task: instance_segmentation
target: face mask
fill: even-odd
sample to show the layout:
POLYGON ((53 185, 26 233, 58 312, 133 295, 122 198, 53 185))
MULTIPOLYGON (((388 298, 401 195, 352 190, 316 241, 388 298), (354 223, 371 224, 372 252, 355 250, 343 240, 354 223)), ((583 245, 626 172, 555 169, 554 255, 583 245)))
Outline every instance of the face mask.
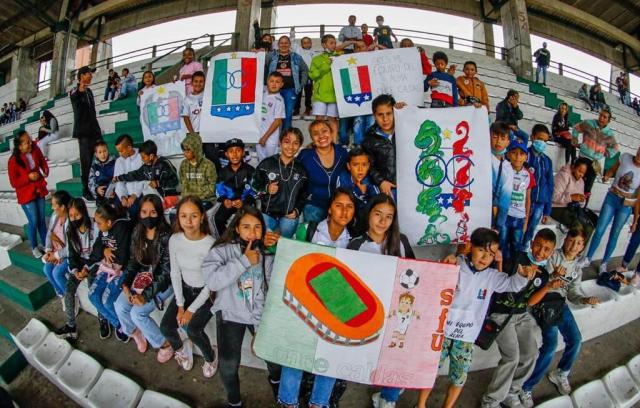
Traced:
POLYGON ((502 156, 506 154, 507 149, 505 147, 503 150, 499 151, 497 151, 493 149, 491 149, 492 154, 502 156))
POLYGON ((145 228, 149 229, 153 229, 158 225, 160 217, 156 216, 154 217, 148 216, 150 217, 142 218, 141 217, 140 222, 145 228))
POLYGON ((539 266, 543 267, 547 265, 547 260, 541 261, 537 261, 530 250, 528 250, 527 253, 528 258, 533 265, 539 266))
POLYGON ((82 219, 78 219, 76 220, 70 220, 70 224, 75 228, 77 229, 82 226, 83 222, 83 220, 82 219))
POLYGON ((534 140, 533 143, 533 148, 539 153, 544 153, 545 150, 547 145, 546 142, 545 142, 541 140, 534 140))

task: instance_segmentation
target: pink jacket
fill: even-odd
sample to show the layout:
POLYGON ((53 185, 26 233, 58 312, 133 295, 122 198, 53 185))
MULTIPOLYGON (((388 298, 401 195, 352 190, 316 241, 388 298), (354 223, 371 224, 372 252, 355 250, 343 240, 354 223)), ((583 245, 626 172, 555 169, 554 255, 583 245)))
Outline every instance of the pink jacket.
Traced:
POLYGON ((561 170, 554 176, 554 189, 552 199, 552 207, 566 207, 571 201, 571 194, 584 194, 584 179, 576 180, 571 172, 571 166, 568 164, 561 168, 561 170))

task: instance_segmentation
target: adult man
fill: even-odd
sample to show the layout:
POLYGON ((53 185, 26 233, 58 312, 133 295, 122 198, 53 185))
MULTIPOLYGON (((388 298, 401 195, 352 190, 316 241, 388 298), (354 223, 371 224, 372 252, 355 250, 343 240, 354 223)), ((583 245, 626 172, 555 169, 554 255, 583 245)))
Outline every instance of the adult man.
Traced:
POLYGON ((543 74, 543 84, 546 85, 546 78, 547 70, 549 66, 550 62, 550 52, 547 48, 547 43, 543 41, 543 47, 534 52, 534 57, 537 65, 536 72, 536 82, 539 82, 539 76, 541 70, 543 74))
POLYGON ((523 118, 523 114, 519 107, 519 94, 516 90, 510 89, 504 99, 496 105, 496 121, 501 121, 505 123, 509 126, 511 139, 512 140, 518 137, 527 142, 529 137, 527 133, 518 127, 518 121, 523 118))
MULTIPOLYGON (((351 14, 348 18, 349 25, 342 28, 337 39, 341 42, 351 41, 362 40, 362 32, 360 28, 355 26, 356 20, 356 16, 351 14)), ((352 44, 347 46, 343 49, 345 53, 354 53, 354 45, 352 44)))
POLYGON ((630 96, 628 82, 628 78, 624 72, 620 72, 618 78, 617 76, 616 83, 617 87, 620 97, 621 102, 626 105, 630 105, 631 101, 630 100, 630 96))
POLYGON ((89 174, 96 141, 102 139, 102 133, 96 115, 94 95, 89 87, 92 79, 92 73, 96 71, 86 66, 82 66, 77 73, 78 85, 69 93, 74 114, 74 119, 73 138, 78 139, 81 170, 81 177, 83 189, 83 198, 88 201, 94 201, 94 197, 89 190, 88 186, 89 174))

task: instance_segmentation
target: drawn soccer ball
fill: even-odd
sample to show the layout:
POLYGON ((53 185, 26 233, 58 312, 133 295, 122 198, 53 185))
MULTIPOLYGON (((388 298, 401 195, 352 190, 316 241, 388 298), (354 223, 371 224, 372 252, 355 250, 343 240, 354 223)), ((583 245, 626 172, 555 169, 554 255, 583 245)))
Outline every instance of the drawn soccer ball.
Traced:
POLYGON ((418 285, 419 279, 419 275, 411 269, 408 269, 401 275, 400 280, 400 285, 406 289, 410 290, 411 289, 418 285))

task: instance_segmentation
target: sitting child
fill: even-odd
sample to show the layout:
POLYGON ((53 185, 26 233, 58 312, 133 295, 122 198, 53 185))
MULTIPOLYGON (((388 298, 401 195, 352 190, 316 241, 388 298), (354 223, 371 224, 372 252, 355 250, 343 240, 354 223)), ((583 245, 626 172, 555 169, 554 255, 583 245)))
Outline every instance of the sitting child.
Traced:
MULTIPOLYGON (((114 157, 109 154, 107 143, 101 140, 95 143, 95 153, 90 172, 88 185, 91 193, 95 197, 97 206, 103 205, 106 200, 111 197, 106 197, 107 190, 113 179, 116 160, 114 157)), ((113 197, 114 192, 111 193, 112 197, 113 197)))

